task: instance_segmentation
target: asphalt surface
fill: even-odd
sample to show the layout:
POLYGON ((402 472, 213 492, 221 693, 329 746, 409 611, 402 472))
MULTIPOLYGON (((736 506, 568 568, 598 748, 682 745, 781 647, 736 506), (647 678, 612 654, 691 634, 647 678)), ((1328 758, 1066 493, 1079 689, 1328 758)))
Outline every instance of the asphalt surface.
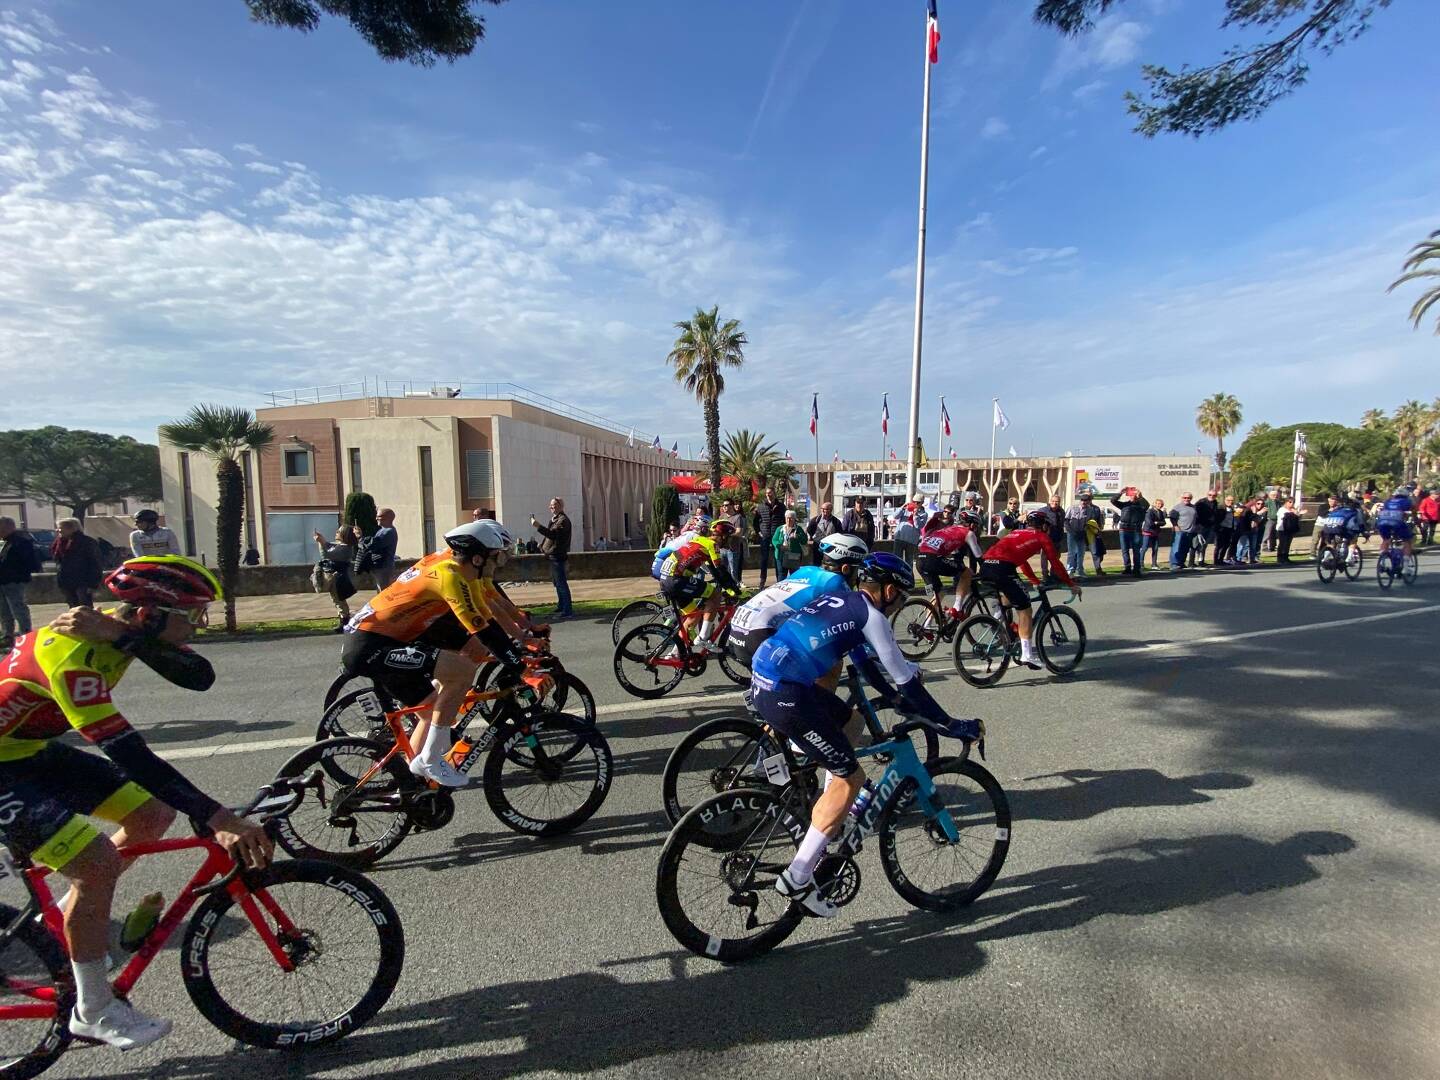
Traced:
MULTIPOLYGON (((1010 794, 1015 817, 1009 860, 991 892, 956 917, 913 911, 889 889, 872 848, 862 853, 863 891, 832 923, 809 922, 769 957, 730 969, 689 955, 671 941, 656 912, 653 871, 664 834, 657 775, 680 732, 739 706, 720 673, 685 681, 670 702, 636 702, 615 685, 607 624, 598 618, 557 626, 555 648, 596 693, 617 769, 607 804, 576 834, 545 843, 500 828, 478 792, 465 795, 449 828, 411 837, 372 873, 404 917, 408 959, 391 1004, 367 1027, 330 1049, 297 1058, 239 1048, 207 1025, 184 996, 173 954, 159 957, 134 994, 137 1005, 175 1018, 176 1032, 155 1047, 127 1055, 92 1048, 67 1055, 49 1075, 132 1077, 594 1076, 1173 1077, 1440 1077, 1440 902, 1440 788, 1435 681, 1440 560, 1425 558, 1417 585, 1380 594, 1372 577, 1323 587, 1307 569, 1217 572, 1095 587, 1080 606, 1093 652, 1069 680, 1013 670, 995 690, 973 691, 937 660, 928 684, 951 712, 987 719, 990 767, 1010 794)), ((176 690, 138 669, 116 697, 158 749, 214 795, 239 802, 296 750, 273 743, 310 737, 339 646, 329 637, 205 646, 221 677, 205 697, 176 690)), ((153 882, 125 881, 126 899, 153 882)))

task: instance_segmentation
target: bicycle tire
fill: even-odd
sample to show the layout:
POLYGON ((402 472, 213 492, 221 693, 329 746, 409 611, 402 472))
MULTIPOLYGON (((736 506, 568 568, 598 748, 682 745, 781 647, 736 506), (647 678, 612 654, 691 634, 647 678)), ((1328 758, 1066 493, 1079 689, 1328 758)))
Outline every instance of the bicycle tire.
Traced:
POLYGON ((670 832, 661 851, 656 874, 656 900, 663 922, 677 942, 697 955, 723 963, 736 963, 770 951, 795 931, 804 916, 801 907, 789 903, 774 890, 774 879, 790 862, 809 824, 789 811, 788 801, 767 790, 744 789, 708 798, 692 808, 670 832), (721 880, 730 890, 720 911, 734 916, 742 907, 757 916, 763 903, 766 917, 763 930, 745 938, 720 937, 697 924, 681 897, 681 879, 710 877, 709 869, 699 869, 702 860, 715 863, 721 880), (757 825, 747 830, 726 826, 723 833, 698 839, 718 811, 730 821, 737 812, 753 815, 757 825), (741 850, 758 837, 760 841, 759 855, 751 855, 741 850), (768 835, 759 836, 770 813, 775 816, 768 835), (686 856, 694 850, 694 868, 685 866, 686 856), (773 841, 773 859, 762 859, 773 841), (728 862, 733 877, 728 879, 724 871, 728 862))
POLYGON ((365 711, 367 697, 378 701, 381 712, 395 712, 403 706, 382 688, 373 685, 355 689, 339 696, 325 710, 317 726, 315 738, 317 742, 333 738, 353 737, 370 739, 387 743, 394 739, 384 715, 376 717, 365 711))
POLYGON ((1402 557, 1402 564, 1401 577, 1407 586, 1413 585, 1418 577, 1418 557, 1412 553, 1411 555, 1402 557))
POLYGON ((1388 553, 1376 559, 1377 584, 1382 591, 1390 589, 1396 575, 1388 553))
POLYGON ((897 644, 905 657, 913 662, 924 660, 932 655, 942 639, 944 624, 943 619, 938 619, 930 600, 920 597, 915 597, 906 601, 896 613, 891 622, 897 644))
POLYGON ((278 844, 295 859, 316 859, 335 865, 364 868, 395 849, 416 825, 415 812, 406 801, 427 786, 410 773, 404 758, 396 754, 367 786, 370 792, 356 801, 352 790, 359 775, 337 764, 348 749, 362 761, 380 760, 392 745, 351 736, 322 741, 305 748, 282 765, 277 777, 302 779, 318 769, 323 781, 328 781, 323 795, 307 788, 299 806, 289 814, 273 819, 271 828, 278 844), (396 808, 387 820, 380 809, 348 815, 336 814, 342 799, 353 799, 352 805, 361 805, 368 800, 393 802, 396 808), (358 843, 357 825, 362 818, 384 824, 378 833, 370 832, 365 843, 358 843), (332 836, 343 845, 335 849, 324 844, 332 836))
POLYGON ((50 1068, 66 1050, 72 1040, 67 1023, 75 1000, 73 974, 64 950, 43 925, 29 917, 17 925, 21 912, 9 905, 0 904, 0 926, 14 927, 0 950, 0 967, 6 980, 0 983, 0 1004, 41 1004, 27 995, 23 998, 9 992, 9 980, 22 974, 26 983, 49 985, 54 991, 54 1013, 48 1018, 5 1022, 0 1028, 4 1033, 4 1051, 0 1053, 0 1076, 7 1080, 28 1080, 50 1068), (33 1047, 11 1057, 9 1044, 15 1040, 21 1047, 31 1043, 34 1034, 33 1047), (27 1025, 26 1032, 19 1031, 22 1023, 27 1025))
MULTIPOLYGON (((561 677, 568 675, 559 659, 552 655, 553 665, 551 673, 554 686, 541 701, 541 707, 551 711, 566 711, 570 684, 561 677)), ((490 690, 495 678, 504 668, 499 660, 490 660, 478 668, 471 685, 474 690, 481 692, 490 690)), ((480 715, 488 722, 494 723, 504 702, 498 699, 482 703, 480 715)))
POLYGON ((1041 660, 1049 671, 1057 675, 1065 675, 1074 671, 1082 660, 1086 649, 1087 641, 1084 625, 1078 614, 1067 607, 1055 607, 1043 614, 1036 622, 1033 634, 1035 645, 1041 660), (1061 657, 1055 649, 1058 644, 1051 635, 1052 629, 1072 620, 1075 625, 1073 632, 1065 631, 1067 641, 1073 641, 1077 643, 1073 657, 1061 657))
POLYGON ((641 618, 642 623, 657 622, 668 609, 668 605, 649 598, 632 601, 621 608, 612 619, 611 627, 612 643, 617 645, 626 632, 626 624, 641 618))
MULTIPOLYGON (((187 925, 180 951, 183 981, 188 994, 201 1014, 223 1033, 249 1045, 282 1050, 297 1050, 338 1040, 370 1021, 390 999, 403 969, 405 946, 403 929, 394 906, 379 887, 358 872, 310 860, 276 864, 244 876, 246 887, 261 901, 256 908, 269 912, 265 899, 275 902, 303 933, 284 944, 302 954, 306 961, 287 974, 277 967, 273 977, 255 980, 253 968, 241 978, 272 1002, 301 975, 324 963, 324 940, 343 941, 347 948, 329 953, 341 960, 362 942, 366 926, 375 929, 376 957, 373 974, 367 973, 354 1002, 322 1020, 308 1015, 278 1022, 263 1022, 245 1014, 216 986, 212 950, 218 944, 231 947, 244 937, 253 941, 261 958, 271 955, 257 934, 244 935, 244 928, 254 929, 245 913, 227 935, 222 921, 237 901, 227 890, 213 893, 201 903, 187 925), (309 921, 292 898, 290 909, 272 893, 296 894, 296 890, 284 888, 304 884, 328 890, 334 903, 323 921, 309 921), (353 915, 346 927, 337 927, 337 911, 353 915)), ((318 992, 302 997, 299 1008, 313 1009, 318 992)), ((338 981, 327 980, 321 992, 352 981, 343 975, 338 981)))
POLYGON ((650 655, 669 648, 681 649, 676 627, 651 622, 635 628, 625 634, 616 646, 613 657, 613 668, 619 685, 633 696, 648 699, 663 697, 677 686, 684 677, 686 670, 684 666, 668 667, 655 667, 647 662, 650 655), (627 661, 640 666, 633 677, 622 665, 627 661), (643 672, 651 672, 648 683, 640 679, 643 672), (671 673, 662 679, 665 672, 671 673))
POLYGON ((546 714, 505 735, 489 750, 481 777, 487 802, 498 819, 509 828, 524 835, 555 836, 572 830, 594 815, 607 797, 613 777, 613 756, 607 740, 596 727, 567 714, 546 714), (522 790, 525 783, 538 781, 550 790, 566 771, 576 776, 566 783, 589 782, 589 789, 579 805, 557 816, 543 816, 518 808, 510 792, 522 790), (591 752, 587 762, 583 752, 551 757, 544 753, 544 741, 549 736, 565 750, 576 740, 591 752), (521 743, 528 745, 535 764, 525 765, 516 759, 515 750, 521 743), (506 764, 515 765, 506 778, 506 764))
POLYGON ((350 687, 351 683, 363 682, 369 686, 374 686, 373 680, 368 676, 350 673, 342 670, 331 682, 327 688, 322 707, 322 711, 327 710, 342 693, 347 693, 354 689, 360 689, 363 687, 350 687))
MULTIPOLYGON (((990 842, 979 873, 962 887, 947 886, 944 891, 932 891, 916 883, 920 872, 911 864, 909 855, 901 860, 899 831, 913 826, 925 829, 919 849, 923 854, 942 849, 959 850, 963 845, 946 842, 915 806, 914 797, 919 787, 914 777, 907 777, 896 789, 882 809, 877 826, 881 861, 887 878, 895 892, 914 907, 934 911, 951 911, 970 903, 988 889, 1004 865, 1010 842, 1011 816, 1008 799, 999 784, 985 768, 972 761, 951 757, 925 764, 930 777, 963 776, 978 787, 991 808, 993 822, 973 819, 968 813, 958 821, 962 842, 968 832, 975 836, 977 852, 990 842)), ((982 800, 977 794, 973 799, 977 806, 982 800)))
POLYGON ((1009 665, 1011 657, 1011 641, 1008 629, 993 615, 973 615, 962 623, 956 632, 952 649, 952 658, 956 670, 967 683, 978 688, 993 686, 1004 674, 1009 665), (966 667, 966 661, 974 665, 974 671, 966 667))
POLYGON ((718 664, 723 674, 734 684, 748 687, 751 682, 751 673, 750 668, 731 652, 727 643, 723 650, 717 657, 718 664))
POLYGON ((686 734, 669 755, 661 776, 662 806, 673 827, 693 805, 712 795, 744 787, 755 787, 757 778, 750 766, 758 766, 759 759, 784 752, 793 775, 794 760, 787 747, 777 743, 763 725, 744 717, 722 717, 701 724, 686 734), (733 746, 717 746, 709 754, 699 748, 706 742, 716 742, 727 733, 739 741, 733 746), (689 791, 699 789, 703 785, 709 789, 702 798, 690 798, 689 791), (697 774, 693 784, 683 780, 687 771, 697 774))
POLYGON ((1316 553, 1316 570, 1319 580, 1325 584, 1331 583, 1336 575, 1337 569, 1333 548, 1327 545, 1321 547, 1316 553))
POLYGON ((1351 581, 1358 581, 1363 571, 1364 561, 1364 551, 1357 545, 1351 545, 1356 557, 1353 564, 1354 571, 1352 574, 1352 565, 1347 558, 1342 566, 1345 577, 1351 581))

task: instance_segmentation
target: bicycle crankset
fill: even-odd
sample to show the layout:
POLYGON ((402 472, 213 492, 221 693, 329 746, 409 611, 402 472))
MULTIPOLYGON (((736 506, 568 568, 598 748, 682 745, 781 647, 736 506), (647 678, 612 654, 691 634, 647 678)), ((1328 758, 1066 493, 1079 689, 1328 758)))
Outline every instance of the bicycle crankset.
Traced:
POLYGON ((411 804, 411 812, 414 829, 418 832, 432 831, 445 827, 452 820, 455 810, 454 796, 447 790, 427 790, 416 795, 411 804))
POLYGON ((693 676, 699 676, 705 673, 707 666, 707 658, 703 654, 691 653, 688 657, 686 663, 686 673, 693 676))
POLYGON ((838 907, 843 907, 852 901, 859 892, 861 877, 860 868, 853 858, 833 855, 825 858, 815 870, 815 882, 821 896, 838 907))

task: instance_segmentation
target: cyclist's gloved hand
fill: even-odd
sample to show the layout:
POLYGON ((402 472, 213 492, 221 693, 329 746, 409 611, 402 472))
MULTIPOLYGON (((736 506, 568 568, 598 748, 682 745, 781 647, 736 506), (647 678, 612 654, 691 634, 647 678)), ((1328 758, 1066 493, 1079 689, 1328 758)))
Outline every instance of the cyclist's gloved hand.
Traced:
POLYGON ((970 719, 952 718, 947 726, 947 736, 960 739, 968 743, 973 743, 978 747, 982 760, 985 756, 985 728, 983 720, 978 719, 970 719))
POLYGON ((549 673, 561 670, 562 664, 558 657, 548 653, 531 659, 531 666, 535 671, 549 673))

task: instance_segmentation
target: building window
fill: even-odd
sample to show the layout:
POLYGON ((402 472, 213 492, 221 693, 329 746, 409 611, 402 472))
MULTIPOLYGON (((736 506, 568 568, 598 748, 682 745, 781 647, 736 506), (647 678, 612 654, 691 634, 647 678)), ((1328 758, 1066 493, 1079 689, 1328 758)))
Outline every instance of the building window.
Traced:
POLYGON ((466 497, 470 500, 488 499, 492 497, 492 477, 491 452, 487 450, 470 450, 465 452, 466 474, 466 497))
POLYGON ((289 484, 314 484, 313 452, 307 448, 291 447, 283 449, 283 482, 289 484))
POLYGON ((352 447, 348 451, 348 455, 350 474, 350 492, 355 493, 363 490, 360 449, 352 447))
POLYGON ((932 485, 938 487, 940 483, 940 472, 936 470, 929 471, 917 471, 917 484, 924 485, 932 485))
POLYGON ((420 446, 419 451, 420 482, 422 501, 422 529, 426 552, 434 552, 437 548, 432 459, 430 446, 420 446))

